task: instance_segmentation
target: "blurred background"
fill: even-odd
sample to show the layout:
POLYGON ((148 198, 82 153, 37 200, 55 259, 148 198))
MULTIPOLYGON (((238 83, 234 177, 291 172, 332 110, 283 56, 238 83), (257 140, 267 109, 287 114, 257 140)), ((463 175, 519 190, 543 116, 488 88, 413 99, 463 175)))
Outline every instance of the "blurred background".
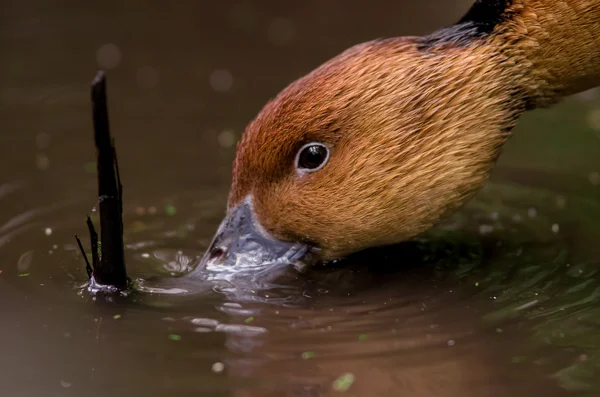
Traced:
MULTIPOLYGON (((89 82, 98 68, 108 71, 111 122, 122 153, 123 172, 131 196, 140 189, 158 186, 158 191, 173 191, 199 184, 199 177, 209 166, 215 182, 227 186, 235 144, 245 126, 268 100, 288 84, 348 47, 367 40, 398 35, 420 35, 454 22, 471 5, 469 0, 406 2, 375 1, 367 5, 357 1, 341 2, 333 0, 288 4, 273 1, 247 2, 186 2, 175 5, 148 1, 79 3, 74 1, 24 2, 3 0, 1 20, 0 47, 2 52, 1 81, 2 158, 12 166, 1 169, 3 180, 15 179, 20 174, 80 168, 94 156, 90 136, 89 82), (139 178, 141 174, 152 175, 153 184, 139 178)), ((593 107, 596 91, 580 96, 586 106, 565 104, 558 108, 532 115, 522 122, 500 164, 544 168, 573 169, 586 174, 598 171, 597 155, 600 145, 596 132, 600 125, 600 115, 593 107)))
POLYGON ((431 274, 398 277, 376 291, 353 282, 335 296, 331 287, 314 287, 315 300, 297 310, 250 299, 250 303, 214 293, 180 303, 161 296, 99 306, 78 289, 86 279, 71 236, 85 233, 84 216, 93 212, 96 190, 89 85, 98 68, 107 71, 110 120, 117 146, 125 193, 128 262, 137 276, 174 273, 194 264, 210 239, 224 211, 236 143, 245 126, 268 100, 292 81, 354 44, 382 37, 425 34, 456 21, 471 6, 472 0, 371 1, 341 0, 271 1, 146 1, 2 0, 0 12, 0 305, 3 318, 0 333, 0 393, 9 396, 97 396, 121 391, 134 395, 320 396, 345 391, 351 396, 566 395, 598 392, 599 342, 593 335, 600 308, 595 274, 600 167, 600 95, 597 89, 582 93, 553 108, 530 113, 521 120, 481 198, 463 212, 467 241, 475 246, 477 260, 462 268, 462 250, 442 282, 431 274), (488 288, 476 293, 468 289, 486 279, 488 288), (324 338, 332 328, 341 333, 324 338))

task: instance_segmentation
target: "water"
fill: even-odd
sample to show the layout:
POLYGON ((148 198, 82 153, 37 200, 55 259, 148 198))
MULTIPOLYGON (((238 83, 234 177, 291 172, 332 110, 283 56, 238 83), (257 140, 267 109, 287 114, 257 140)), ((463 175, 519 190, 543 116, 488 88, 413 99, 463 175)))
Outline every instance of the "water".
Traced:
POLYGON ((246 122, 285 84, 354 43, 382 36, 423 33, 456 19, 470 2, 427 0, 418 5, 376 2, 303 2, 302 6, 271 1, 167 6, 142 2, 89 4, 5 1, 0 18, 1 79, 0 89, 0 245, 0 391, 9 396, 102 396, 115 393, 145 396, 459 396, 595 396, 600 392, 600 339, 597 334, 600 311, 599 249, 600 225, 600 161, 599 121, 600 98, 595 91, 573 98, 557 108, 530 114, 519 126, 489 184, 468 206, 417 241, 362 253, 340 263, 302 273, 287 268, 250 278, 200 274, 193 271, 223 215, 235 145, 246 122), (125 220, 128 271, 138 280, 140 293, 108 300, 81 292, 87 277, 73 235, 86 236, 85 215, 95 216, 95 183, 88 86, 98 66, 108 69, 110 117, 119 152, 125 191, 125 220))

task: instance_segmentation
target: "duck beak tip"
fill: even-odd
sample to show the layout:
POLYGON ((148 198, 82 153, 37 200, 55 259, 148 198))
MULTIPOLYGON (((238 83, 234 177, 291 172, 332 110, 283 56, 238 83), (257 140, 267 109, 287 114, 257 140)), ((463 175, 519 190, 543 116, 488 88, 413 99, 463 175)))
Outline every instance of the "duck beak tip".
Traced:
POLYGON ((251 200, 247 199, 228 211, 200 263, 200 268, 212 270, 224 269, 233 270, 238 268, 247 270, 251 268, 261 269, 274 264, 281 265, 292 265, 296 267, 304 262, 310 249, 306 243, 284 241, 271 236, 259 223, 256 219, 251 200))

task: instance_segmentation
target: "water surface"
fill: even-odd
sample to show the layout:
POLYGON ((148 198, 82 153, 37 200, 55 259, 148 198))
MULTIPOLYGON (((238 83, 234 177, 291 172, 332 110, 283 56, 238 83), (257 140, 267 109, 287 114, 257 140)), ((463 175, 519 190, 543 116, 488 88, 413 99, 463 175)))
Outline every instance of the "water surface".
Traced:
POLYGON ((145 396, 429 396, 593 396, 600 392, 600 339, 597 334, 600 318, 599 242, 600 234, 600 116, 600 98, 595 91, 580 95, 553 109, 531 114, 520 124, 489 184, 467 207, 416 241, 359 254, 342 262, 301 274, 291 269, 252 278, 205 277, 192 272, 223 215, 235 144, 244 126, 267 100, 291 81, 352 44, 382 36, 424 33, 455 20, 468 6, 468 1, 425 1, 418 3, 311 1, 296 5, 270 1, 184 4, 40 2, 10 1, 0 15, 0 153, 4 166, 0 168, 0 302, 3 318, 0 333, 0 391, 9 396, 102 396, 116 393, 145 396), (97 67, 108 69, 110 116, 118 148, 125 189, 126 252, 130 275, 141 281, 139 293, 111 299, 95 298, 80 289, 87 277, 73 235, 86 235, 85 215, 95 216, 95 182, 88 87, 97 67))

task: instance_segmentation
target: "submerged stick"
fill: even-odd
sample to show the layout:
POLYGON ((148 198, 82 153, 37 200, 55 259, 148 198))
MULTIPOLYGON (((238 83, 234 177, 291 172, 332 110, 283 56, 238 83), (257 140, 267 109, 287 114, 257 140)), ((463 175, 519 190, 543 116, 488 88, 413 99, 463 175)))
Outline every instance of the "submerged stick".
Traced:
MULTIPOLYGON (((106 80, 104 72, 99 72, 92 82, 91 95, 93 115, 94 137, 96 149, 98 188, 98 207, 100 219, 100 244, 98 240, 98 235, 90 218, 87 218, 87 224, 90 235, 92 254, 92 265, 90 266, 87 256, 83 253, 91 282, 121 290, 127 288, 128 284, 124 255, 122 211, 122 188, 114 143, 110 133, 106 93, 106 80)), ((81 243, 77 237, 80 248, 83 252, 81 243)))

